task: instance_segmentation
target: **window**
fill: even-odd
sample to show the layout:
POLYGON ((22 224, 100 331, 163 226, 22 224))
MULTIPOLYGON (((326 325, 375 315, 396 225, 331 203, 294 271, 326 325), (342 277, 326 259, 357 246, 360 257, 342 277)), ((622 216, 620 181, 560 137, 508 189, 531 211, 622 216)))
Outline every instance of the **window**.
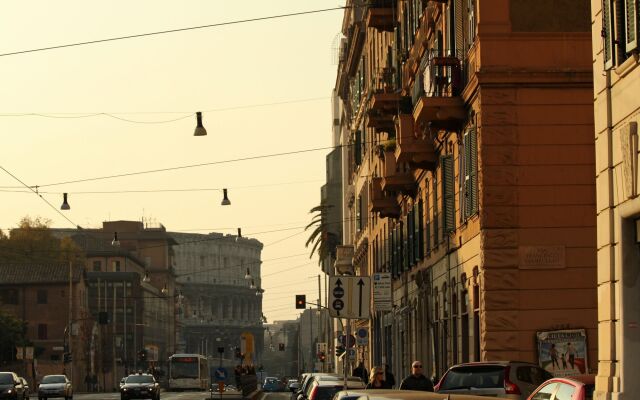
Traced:
POLYGON ((113 262, 113 272, 119 272, 121 271, 120 266, 120 261, 118 260, 114 261, 113 262))
POLYGON ((558 385, 558 383, 557 382, 553 382, 541 388, 531 399, 534 400, 549 400, 558 385))
POLYGON ((48 302, 48 294, 47 290, 43 289, 39 289, 37 292, 37 304, 47 304, 48 302))
POLYGON ((560 383, 559 386, 558 390, 555 395, 555 400, 572 400, 574 394, 576 390, 576 387, 572 385, 565 383, 560 383))
POLYGON ((475 40, 476 34, 475 6, 475 0, 468 0, 467 7, 468 25, 467 36, 469 47, 472 45, 475 40))
POLYGON ((438 208, 438 191, 437 172, 434 172, 432 182, 433 204, 433 243, 434 247, 437 247, 439 240, 439 218, 440 216, 438 208))
POLYGON ((93 271, 96 272, 100 272, 101 270, 101 261, 97 260, 95 261, 93 261, 93 271))
POLYGON ((4 289, 0 294, 0 305, 2 304, 11 305, 15 305, 19 304, 18 294, 18 290, 16 289, 4 289))
POLYGON ((637 49, 638 45, 638 8, 635 0, 602 0, 602 9, 604 44, 603 54, 605 70, 621 64, 629 57, 630 52, 637 49))
POLYGON ((205 256, 201 255, 200 258, 200 266, 203 267, 205 266, 205 256))
POLYGON ((44 340, 48 339, 47 330, 47 325, 45 324, 38 324, 38 339, 40 340, 44 340))

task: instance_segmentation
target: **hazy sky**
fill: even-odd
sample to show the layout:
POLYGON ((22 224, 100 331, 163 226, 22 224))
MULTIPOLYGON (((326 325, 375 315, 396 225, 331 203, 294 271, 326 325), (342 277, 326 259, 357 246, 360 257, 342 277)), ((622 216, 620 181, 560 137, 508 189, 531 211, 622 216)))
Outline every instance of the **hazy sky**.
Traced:
MULTIPOLYGON (((262 273, 265 292, 263 310, 269 320, 296 318, 293 294, 307 294, 309 299, 317 298, 317 258, 309 260, 303 228, 311 219, 308 210, 319 203, 319 189, 325 178, 324 158, 328 150, 125 177, 47 186, 55 183, 331 146, 331 118, 330 94, 336 78, 335 42, 341 28, 342 10, 276 19, 16 55, 0 56, 0 165, 29 185, 39 185, 43 197, 59 209, 63 192, 68 192, 71 210, 64 213, 76 225, 99 228, 104 220, 152 220, 172 231, 233 233, 241 226, 243 234, 264 242, 262 273), (94 192, 212 189, 227 187, 232 206, 221 207, 222 191, 186 191, 134 193, 98 193, 94 192), (195 111, 202 111, 208 137, 194 137, 195 111), (86 116, 95 113, 106 113, 114 116, 86 116), (275 261, 269 259, 296 256, 275 261)), ((298 0, 120 1, 96 2, 92 1, 5 1, 0 16, 0 54, 66 44, 173 29, 337 7, 345 3, 337 0, 298 0)), ((24 215, 50 218, 53 227, 74 227, 33 193, 25 193, 12 177, 0 169, 0 229, 13 228, 24 215)))

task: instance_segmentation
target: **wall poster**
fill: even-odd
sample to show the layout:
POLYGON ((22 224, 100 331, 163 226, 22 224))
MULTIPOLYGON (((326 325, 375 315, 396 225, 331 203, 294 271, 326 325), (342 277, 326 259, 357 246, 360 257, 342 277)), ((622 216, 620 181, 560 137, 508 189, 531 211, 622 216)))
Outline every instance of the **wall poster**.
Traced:
POLYGON ((538 354, 539 365, 552 374, 557 377, 588 374, 586 331, 583 329, 573 329, 571 330, 562 330, 537 332, 538 354))

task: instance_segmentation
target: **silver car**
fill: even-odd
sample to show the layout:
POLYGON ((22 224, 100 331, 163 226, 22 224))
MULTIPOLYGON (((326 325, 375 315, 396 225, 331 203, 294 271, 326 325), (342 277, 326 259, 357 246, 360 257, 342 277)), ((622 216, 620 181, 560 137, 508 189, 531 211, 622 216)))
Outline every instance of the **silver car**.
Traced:
POLYGON ((73 397, 73 388, 71 383, 65 375, 46 375, 42 380, 38 388, 38 400, 45 400, 49 398, 63 398, 66 400, 71 400, 73 397))
POLYGON ((493 362, 485 361, 460 364, 450 367, 435 387, 435 392, 450 394, 465 394, 505 398, 517 400, 524 400, 543 382, 552 377, 550 373, 536 365, 528 362, 506 361, 497 361, 493 362))

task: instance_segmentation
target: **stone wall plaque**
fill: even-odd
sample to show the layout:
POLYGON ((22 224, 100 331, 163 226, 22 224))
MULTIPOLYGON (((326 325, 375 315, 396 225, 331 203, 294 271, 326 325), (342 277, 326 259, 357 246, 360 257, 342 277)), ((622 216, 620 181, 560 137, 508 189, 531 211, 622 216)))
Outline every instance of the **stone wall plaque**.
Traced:
POLYGON ((637 196, 637 157, 638 149, 637 126, 637 122, 629 122, 620 127, 620 143, 621 149, 624 185, 625 194, 627 198, 633 198, 637 196))
POLYGON ((566 267, 565 246, 519 246, 518 254, 519 256, 519 268, 524 269, 533 269, 564 268, 566 267))

